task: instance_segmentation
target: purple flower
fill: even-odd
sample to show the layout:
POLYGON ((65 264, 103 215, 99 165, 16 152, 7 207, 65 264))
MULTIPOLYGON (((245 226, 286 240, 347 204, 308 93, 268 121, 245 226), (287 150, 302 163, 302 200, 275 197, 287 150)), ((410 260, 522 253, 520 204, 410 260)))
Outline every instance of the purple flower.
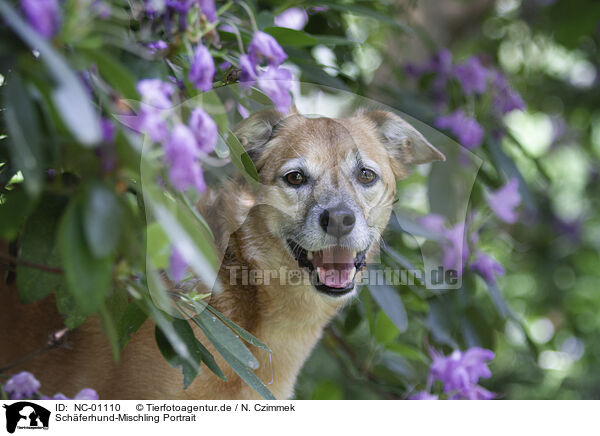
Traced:
POLYGON ((158 51, 162 51, 167 49, 168 48, 168 44, 164 41, 163 40, 159 40, 157 41, 151 42, 147 44, 147 48, 151 51, 150 52, 154 54, 158 51))
POLYGON ((21 0, 21 6, 30 25, 41 35, 47 39, 55 35, 59 28, 60 24, 60 9, 57 0, 21 0))
POLYGON ((168 131, 167 124, 163 118, 160 111, 149 107, 142 107, 141 113, 137 118, 137 126, 133 128, 140 132, 144 132, 155 142, 162 142, 168 137, 168 131))
POLYGON ((108 173, 115 169, 117 163, 115 147, 114 148, 115 129, 114 124, 109 120, 105 118, 101 118, 100 122, 103 142, 97 150, 97 153, 100 158, 101 163, 101 167, 104 173, 108 173))
POLYGON ((485 92, 487 83, 488 70, 483 66, 477 57, 471 57, 465 62, 454 67, 454 75, 461 85, 465 94, 468 95, 475 93, 481 94, 485 92))
POLYGON ((509 85, 504 75, 496 71, 494 74, 492 83, 494 88, 495 95, 494 100, 494 106, 500 113, 505 114, 515 110, 522 110, 526 107, 525 103, 518 92, 514 91, 509 85))
POLYGON ((238 104, 237 107, 237 109, 239 113, 243 119, 247 118, 249 115, 249 111, 245 107, 240 104, 238 104))
POLYGON ((100 398, 99 397, 96 391, 90 388, 84 388, 76 394, 76 396, 72 399, 77 400, 97 400, 100 398))
POLYGON ((61 401, 65 400, 69 400, 71 399, 61 393, 58 393, 52 396, 53 397, 43 396, 40 398, 43 400, 61 400, 61 401))
POLYGON ((448 270, 452 269, 456 270, 458 275, 462 275, 463 268, 469 256, 469 248, 467 243, 466 245, 466 234, 465 236, 466 226, 464 223, 459 223, 445 232, 446 241, 442 244, 443 252, 443 263, 444 269, 448 270))
POLYGON ((100 18, 105 20, 110 18, 111 14, 111 6, 108 4, 101 0, 94 0, 92 4, 92 7, 95 12, 98 16, 100 18))
POLYGON ((33 397, 33 395, 37 393, 41 385, 39 381, 29 372, 24 371, 11 377, 4 385, 4 390, 9 396, 10 400, 19 400, 33 397))
POLYGON ((437 400, 439 399, 437 395, 431 394, 429 392, 425 391, 420 391, 410 397, 409 396, 409 400, 437 400))
POLYGON ((430 230, 441 235, 445 233, 446 229, 443 215, 433 213, 426 216, 422 217, 419 221, 421 225, 430 230))
POLYGON ((210 22, 215 22, 217 18, 216 9, 215 5, 214 0, 197 0, 203 13, 207 18, 210 22))
POLYGON ((208 49, 202 45, 198 45, 195 50, 193 59, 189 74, 189 78, 196 88, 206 92, 213 88, 212 87, 213 80, 215 73, 215 67, 213 59, 208 49))
POLYGON ((138 82, 137 89, 141 96, 144 103, 159 109, 165 109, 170 108, 172 104, 170 98, 175 90, 172 84, 164 82, 159 79, 143 79, 138 82))
POLYGON ((447 76, 449 76, 452 70, 452 55, 450 51, 444 48, 438 52, 431 56, 427 62, 420 65, 412 63, 407 64, 405 67, 407 74, 415 78, 417 78, 426 73, 434 73, 439 76, 436 81, 437 83, 437 87, 445 86, 447 80, 447 76))
POLYGON ((308 16, 306 12, 303 8, 294 7, 286 10, 274 18, 274 24, 279 27, 283 27, 292 29, 296 30, 300 30, 304 28, 308 21, 308 16))
POLYGON ((450 399, 480 400, 490 400, 495 398, 496 394, 487 390, 479 385, 471 385, 469 388, 460 394, 450 399))
POLYGON ((429 214, 419 220, 420 224, 443 237, 441 244, 442 252, 442 259, 443 267, 448 270, 451 269, 456 270, 459 275, 462 275, 463 268, 469 256, 469 248, 466 242, 466 225, 460 222, 451 228, 447 228, 444 222, 444 217, 438 214, 429 214))
POLYGON ((194 134, 191 129, 181 123, 174 127, 169 139, 164 148, 165 152, 165 158, 169 166, 169 179, 174 188, 180 191, 184 191, 191 186, 202 192, 206 189, 202 169, 197 159, 199 153, 199 149, 194 134))
POLYGON ((405 71, 408 76, 414 78, 412 79, 417 79, 423 74, 427 71, 426 70, 424 66, 413 63, 407 63, 404 68, 405 71))
POLYGON ((177 282, 181 281, 185 277, 185 273, 188 265, 187 263, 177 248, 174 245, 171 252, 169 269, 170 269, 171 278, 177 282))
POLYGON ((252 86, 257 77, 255 64, 253 64, 248 55, 241 55, 240 58, 240 66, 241 70, 240 81, 241 86, 248 89, 252 86))
POLYGON ((258 65, 265 61, 270 65, 274 67, 278 66, 287 59, 287 56, 281 47, 277 42, 274 37, 261 31, 254 32, 253 38, 248 48, 249 57, 253 65, 258 65))
MULTIPOLYGON (((99 396, 95 390, 88 388, 84 388, 76 394, 73 400, 78 400, 82 401, 87 400, 98 400, 99 396)), ((40 397, 43 400, 72 400, 60 392, 51 397, 45 396, 40 397)))
POLYGON ((231 67, 231 63, 229 61, 225 61, 218 65, 219 69, 224 70, 226 70, 230 68, 231 67))
POLYGON ((157 15, 161 14, 165 11, 166 5, 166 0, 145 0, 145 10, 148 15, 152 18, 157 15))
POLYGON ((190 128, 194 135, 197 142, 197 145, 201 151, 208 154, 214 150, 218 139, 217 126, 213 119, 202 108, 196 108, 191 112, 189 123, 190 128))
POLYGON ((526 108, 525 103, 519 93, 512 89, 508 89, 505 93, 496 96, 495 100, 495 104, 503 114, 509 113, 514 110, 522 110, 526 108))
POLYGON ((521 202, 521 196, 518 189, 520 184, 516 178, 512 178, 502 187, 490 195, 488 199, 488 204, 498 218, 507 223, 511 224, 517 221, 517 216, 515 209, 521 202))
POLYGON ((503 275, 505 271, 503 266, 493 258, 480 251, 476 254, 476 258, 470 265, 471 269, 477 271, 486 281, 490 283, 494 281, 496 275, 503 275))
POLYGON ((491 374, 486 362, 494 358, 494 354, 492 351, 478 347, 474 347, 462 352, 456 349, 450 356, 445 356, 434 351, 431 351, 432 363, 430 369, 430 382, 436 379, 441 381, 444 385, 444 392, 448 394, 454 393, 453 399, 463 398, 467 398, 478 395, 484 396, 484 392, 490 393, 477 385, 480 378, 489 378, 491 374))
POLYGON ((429 62, 428 69, 429 71, 437 73, 437 74, 446 76, 450 74, 452 69, 452 54, 447 48, 443 48, 432 56, 429 62))
POLYGON ((101 130, 102 134, 103 141, 107 143, 111 143, 114 141, 115 133, 115 128, 112 122, 106 118, 102 118, 100 121, 101 130))
POLYGON ((286 114, 291 104, 291 98, 290 91, 292 84, 292 72, 285 68, 268 67, 266 71, 261 74, 257 79, 258 84, 260 88, 273 102, 277 111, 286 114))
POLYGON ((462 110, 457 110, 448 115, 439 117, 435 120, 436 127, 444 129, 450 130, 455 137, 457 137, 458 141, 467 148, 472 150, 480 146, 483 139, 484 131, 481 125, 473 118, 466 116, 462 110))

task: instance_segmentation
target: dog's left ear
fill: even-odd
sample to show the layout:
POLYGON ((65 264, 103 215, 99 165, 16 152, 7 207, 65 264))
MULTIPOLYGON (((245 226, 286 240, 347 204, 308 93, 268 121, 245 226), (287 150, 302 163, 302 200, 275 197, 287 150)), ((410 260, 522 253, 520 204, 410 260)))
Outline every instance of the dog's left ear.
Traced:
POLYGON ((236 128, 234 133, 252 160, 256 164, 261 154, 266 143, 276 135, 276 127, 284 117, 283 114, 273 109, 259 111, 253 114, 241 122, 236 128))
POLYGON ((380 136, 382 141, 393 161, 396 161, 403 166, 413 164, 422 164, 434 161, 445 161, 445 155, 428 142, 426 138, 411 125, 399 116, 390 112, 378 110, 361 113, 361 115, 367 118, 373 122, 380 136))

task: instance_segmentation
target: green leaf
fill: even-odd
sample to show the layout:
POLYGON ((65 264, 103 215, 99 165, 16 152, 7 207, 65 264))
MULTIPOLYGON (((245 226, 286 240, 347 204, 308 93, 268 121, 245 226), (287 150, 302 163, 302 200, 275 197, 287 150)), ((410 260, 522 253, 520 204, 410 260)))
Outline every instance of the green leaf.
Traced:
POLYGON ((196 314, 193 319, 202 330, 210 341, 215 345, 218 343, 220 347, 225 349, 238 360, 253 369, 258 368, 259 362, 255 357, 233 332, 230 328, 225 325, 217 316, 203 309, 201 305, 197 305, 196 314))
POLYGON ((425 364, 429 363, 428 357, 422 352, 418 349, 410 345, 396 342, 396 343, 386 345, 387 349, 392 351, 405 357, 408 359, 418 361, 425 364))
POLYGON ((379 311, 376 318, 375 327, 375 337, 378 342, 382 344, 386 344, 390 343, 396 339, 400 333, 398 329, 389 317, 383 311, 379 311))
POLYGON ((272 353, 268 346, 264 344, 258 339, 254 336, 227 318, 213 307, 209 305, 205 305, 209 310, 218 317, 228 326, 235 332, 243 339, 250 344, 259 348, 269 353, 272 353))
POLYGON ((492 283, 486 281, 488 291, 496 309, 498 313, 501 317, 505 319, 511 317, 511 319, 514 315, 509 307, 503 298, 500 291, 497 286, 495 282, 490 282, 492 283))
MULTIPOLYGON (((198 316, 191 318, 202 330, 218 352, 238 375, 251 387, 265 399, 276 399, 264 384, 249 367, 250 361, 241 361, 224 346, 212 332, 211 330, 204 325, 205 321, 201 320, 200 316, 198 316)), ((216 324, 221 322, 212 322, 212 318, 218 321, 216 317, 209 315, 207 315, 212 317, 210 322, 216 324)), ((223 328, 227 328, 222 323, 221 325, 223 328)))
POLYGON ((194 335, 192 328, 187 321, 181 319, 175 318, 172 324, 174 330, 179 337, 179 339, 185 343, 192 359, 182 358, 175 350, 172 345, 158 325, 155 329, 155 334, 157 345, 163 356, 172 367, 181 369, 184 378, 183 382, 185 390, 191 384, 196 377, 200 368, 201 360, 201 354, 197 346, 197 340, 194 335))
MULTIPOLYGON (((26 223, 21 241, 19 259, 45 266, 58 268, 61 264, 56 245, 56 235, 58 230, 59 222, 67 202, 65 197, 49 194, 43 197, 35 210, 26 223)), ((20 298, 25 303, 30 303, 45 297, 58 288, 63 280, 62 274, 46 271, 21 264, 17 265, 17 286, 20 298)))
POLYGON ((203 345, 200 341, 197 342, 199 353, 200 351, 202 361, 214 374, 224 381, 228 381, 225 375, 219 366, 218 366, 214 357, 203 345))
POLYGON ((402 356, 389 350, 386 350, 383 355, 381 363, 386 367, 396 373, 400 375, 409 379, 415 379, 415 371, 411 364, 402 356))
POLYGON ((137 332, 147 319, 148 317, 147 313, 143 310, 141 308, 137 302, 131 302, 126 307, 117 325, 117 333, 120 350, 123 350, 129 341, 133 333, 137 332))
POLYGON ((234 134, 229 129, 227 133, 226 144, 230 151, 230 156, 233 163, 247 180, 254 186, 259 180, 257 170, 248 154, 234 134))
MULTIPOLYGON (((147 298, 139 302, 140 306, 151 316, 174 350, 186 363, 192 367, 197 366, 197 361, 194 356, 195 351, 190 350, 188 345, 179 335, 172 324, 172 318, 156 308, 152 302, 147 298)), ((212 372, 222 379, 226 381, 226 377, 216 363, 210 352, 197 340, 195 345, 202 360, 212 372)))
POLYGON ((407 314, 401 299, 395 289, 387 285, 379 285, 375 286, 369 286, 370 293, 381 308, 396 326, 400 332, 406 331, 408 324, 407 314))
POLYGON ((9 147, 12 165, 22 171, 24 179, 24 186, 30 196, 35 196, 41 192, 43 185, 44 158, 39 130, 40 129, 36 110, 22 81, 18 74, 11 74, 7 79, 7 84, 3 87, 4 119, 8 135, 5 140, 9 147))
POLYGON ((391 14, 387 14, 377 11, 372 4, 368 7, 358 5, 345 2, 341 3, 326 0, 324 1, 312 1, 308 4, 320 6, 326 6, 330 9, 339 11, 343 13, 351 13, 356 15, 360 15, 376 19, 379 22, 391 25, 402 31, 411 35, 415 33, 413 29, 405 24, 395 19, 391 14))
POLYGON ((107 257, 101 259, 94 257, 88 248, 85 239, 81 209, 79 202, 76 198, 69 205, 61 221, 58 236, 58 243, 60 251, 68 289, 83 312, 89 315, 99 310, 102 306, 110 286, 113 265, 111 258, 107 257))
POLYGON ((56 299, 56 305, 58 310, 64 317, 64 325, 70 329, 75 329, 83 324, 87 318, 87 315, 78 307, 73 298, 66 288, 64 284, 58 288, 55 293, 56 299))
POLYGON ((311 34, 310 36, 314 38, 317 42, 319 44, 331 46, 356 45, 362 44, 361 42, 350 39, 346 36, 326 35, 317 35, 311 34))
POLYGON ((207 92, 203 92, 198 96, 201 100, 201 105, 204 110, 213 118, 218 127, 219 132, 226 132, 228 128, 229 124, 227 113, 219 97, 215 91, 211 91, 207 92))
POLYGON ((169 266, 170 248, 170 244, 168 236, 158 222, 152 222, 147 227, 146 239, 147 243, 147 253, 153 266, 158 269, 165 269, 169 266))
POLYGON ((305 32, 288 28, 278 27, 266 27, 263 31, 274 37, 281 45, 297 47, 305 47, 317 45, 319 42, 316 38, 305 32))
POLYGON ((160 190, 149 181, 144 184, 144 194, 145 204, 159 223, 173 245, 176 246, 186 261, 198 276, 209 287, 213 287, 217 281, 216 267, 217 259, 212 243, 212 238, 203 227, 198 225, 196 218, 190 215, 189 211, 164 192, 160 190))
POLYGON ((315 388, 312 394, 312 400, 343 400, 343 393, 340 387, 334 382, 330 380, 326 380, 319 383, 315 388))
POLYGON ((19 184, 10 191, 2 195, 3 202, 0 203, 0 239, 13 240, 17 235, 26 218, 34 207, 36 203, 35 199, 29 196, 21 184, 19 184))
POLYGON ((5 22, 30 48, 39 52, 39 59, 44 62, 58 86, 55 90, 53 95, 54 101, 64 121, 79 142, 88 146, 97 144, 101 139, 101 133, 98 116, 81 81, 64 60, 54 49, 51 45, 26 23, 6 0, 0 0, 0 12, 5 18, 5 22))
POLYGON ((125 98, 134 99, 138 98, 138 93, 136 87, 136 80, 132 73, 120 62, 107 53, 105 49, 100 48, 96 49, 86 49, 79 47, 78 53, 90 59, 97 67, 99 74, 105 81, 111 85, 125 98))
POLYGON ((431 332, 436 342, 446 344, 453 348, 459 348, 459 345, 453 337, 452 333, 454 329, 452 315, 447 312, 451 310, 450 303, 448 296, 440 296, 440 297, 429 299, 429 311, 427 315, 427 326, 431 332))
POLYGON ((113 359, 116 364, 119 362, 120 347, 119 346, 119 339, 117 329, 115 325, 114 319, 109 308, 105 304, 100 310, 100 314, 102 322, 103 330, 109 342, 113 355, 113 359))
POLYGON ((94 183, 86 190, 83 210, 84 232, 88 246, 92 254, 97 258, 102 258, 107 256, 114 252, 118 243, 122 226, 123 211, 114 191, 98 183, 94 183))
POLYGON ((495 165, 505 174, 508 179, 515 177, 519 180, 519 192, 521 195, 526 206, 531 210, 536 210, 536 202, 523 176, 515 163, 511 158, 507 156, 502 147, 500 142, 492 140, 493 141, 489 141, 489 150, 495 165))

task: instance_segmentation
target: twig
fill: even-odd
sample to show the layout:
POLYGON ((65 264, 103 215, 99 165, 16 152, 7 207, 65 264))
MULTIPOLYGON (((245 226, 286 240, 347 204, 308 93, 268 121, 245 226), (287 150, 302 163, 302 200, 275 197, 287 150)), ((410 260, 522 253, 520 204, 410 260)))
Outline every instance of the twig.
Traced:
POLYGON ((19 264, 33 268, 52 273, 59 274, 63 274, 64 272, 62 268, 54 267, 49 266, 32 262, 14 257, 4 253, 0 253, 0 259, 8 261, 12 263, 19 264))
POLYGON ((30 360, 39 355, 56 348, 63 347, 67 347, 66 341, 69 330, 68 328, 64 328, 51 334, 48 341, 46 345, 41 348, 30 353, 20 358, 14 362, 4 367, 0 368, 0 374, 24 363, 30 360))
POLYGON ((369 369, 364 366, 354 351, 346 342, 343 338, 339 336, 332 326, 328 326, 326 329, 329 335, 341 348, 348 356, 352 363, 369 382, 368 387, 386 399, 403 399, 402 397, 394 393, 382 389, 378 386, 379 382, 376 376, 369 371, 369 369))

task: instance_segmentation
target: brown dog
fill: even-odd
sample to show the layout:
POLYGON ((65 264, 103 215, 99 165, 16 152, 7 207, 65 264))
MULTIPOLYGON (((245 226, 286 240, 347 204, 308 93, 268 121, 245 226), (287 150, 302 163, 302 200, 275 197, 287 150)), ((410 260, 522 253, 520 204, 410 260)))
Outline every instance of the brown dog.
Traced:
MULTIPOLYGON (((272 356, 263 351, 254 351, 261 365, 255 372, 278 399, 291 398, 297 375, 328 321, 355 293, 361 269, 377 249, 381 235, 389 219, 397 181, 407 175, 409 165, 444 160, 444 156, 402 118, 384 111, 360 112, 347 119, 306 118, 296 113, 286 117, 271 109, 255 114, 240 124, 236 134, 256 164, 261 184, 258 189, 252 189, 239 181, 231 182, 218 193, 210 207, 201 201, 203 211, 215 233, 223 258, 219 276, 223 290, 211 297, 211 304, 235 322, 249 331, 270 347, 272 356), (299 271, 302 280, 274 277, 282 271, 299 271)), ((188 389, 183 390, 180 371, 170 367, 162 357, 155 343, 153 324, 148 321, 134 336, 122 354, 120 364, 115 366, 98 320, 93 318, 71 334, 72 350, 58 349, 41 355, 15 370, 28 369, 40 378, 46 394, 61 391, 70 396, 83 387, 94 387, 103 399, 234 399, 259 398, 257 394, 234 373, 198 330, 196 335, 210 350, 230 381, 224 382, 205 369, 188 389)), ((62 327, 52 298, 27 306, 19 304, 15 289, 0 291, 0 367, 42 346, 51 332, 62 327)))

